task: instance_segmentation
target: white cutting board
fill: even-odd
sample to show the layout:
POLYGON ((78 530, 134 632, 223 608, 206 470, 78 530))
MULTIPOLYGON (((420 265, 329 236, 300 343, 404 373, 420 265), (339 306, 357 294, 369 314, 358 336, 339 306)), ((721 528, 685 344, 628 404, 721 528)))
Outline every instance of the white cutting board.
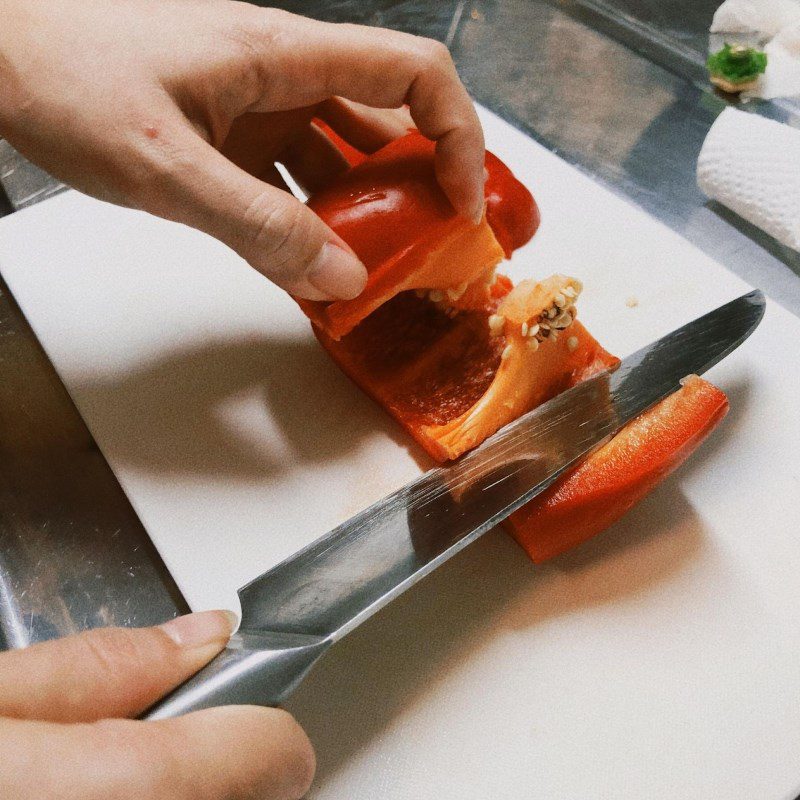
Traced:
MULTIPOLYGON (((793 798, 800 790, 800 321, 772 303, 760 330, 710 375, 732 400, 729 420, 688 464, 606 535, 537 570, 510 539, 496 531, 464 552, 333 650, 289 704, 317 744, 320 766, 311 798, 359 800, 444 800, 793 798)), ((330 364, 295 305, 223 246, 190 229, 100 203, 72 191, 0 221, 0 268, 192 608, 237 607, 235 588, 417 473, 420 456, 398 429, 330 364)), ((746 290, 745 284, 675 234, 484 111, 488 145, 532 188, 541 206, 543 224, 534 242, 516 255, 509 273, 516 279, 565 271, 585 281, 580 316, 605 346, 621 356, 746 290)))

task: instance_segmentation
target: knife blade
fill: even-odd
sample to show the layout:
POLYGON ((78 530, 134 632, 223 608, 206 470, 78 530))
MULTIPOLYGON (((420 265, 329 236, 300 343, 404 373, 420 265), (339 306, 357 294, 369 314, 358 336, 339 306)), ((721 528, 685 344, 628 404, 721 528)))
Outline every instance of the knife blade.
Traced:
POLYGON ((568 390, 511 423, 452 465, 435 468, 369 507, 238 590, 242 608, 241 626, 223 653, 144 715, 148 719, 165 718, 216 705, 247 703, 276 705, 283 701, 330 646, 441 564, 551 485, 558 477, 649 407, 679 388, 681 380, 691 374, 701 374, 725 357, 752 333, 764 315, 765 297, 757 289, 697 319, 625 358, 614 373, 602 373, 568 390))

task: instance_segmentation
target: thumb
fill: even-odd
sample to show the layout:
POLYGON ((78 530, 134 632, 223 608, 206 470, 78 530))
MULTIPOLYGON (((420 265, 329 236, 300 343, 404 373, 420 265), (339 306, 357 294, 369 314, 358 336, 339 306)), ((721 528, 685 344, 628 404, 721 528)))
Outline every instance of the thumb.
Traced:
POLYGON ((145 210, 199 229, 224 242, 268 278, 292 294, 311 300, 351 299, 362 291, 367 281, 367 270, 348 245, 339 237, 312 211, 288 192, 257 179, 240 168, 215 149, 192 130, 178 132, 180 157, 173 157, 140 205, 145 210))
POLYGON ((134 629, 124 628, 104 628, 0 654, 0 717, 22 718, 60 722, 92 721, 104 718, 137 716, 165 694, 199 670, 225 646, 235 625, 233 612, 210 611, 178 617, 159 627, 134 629))

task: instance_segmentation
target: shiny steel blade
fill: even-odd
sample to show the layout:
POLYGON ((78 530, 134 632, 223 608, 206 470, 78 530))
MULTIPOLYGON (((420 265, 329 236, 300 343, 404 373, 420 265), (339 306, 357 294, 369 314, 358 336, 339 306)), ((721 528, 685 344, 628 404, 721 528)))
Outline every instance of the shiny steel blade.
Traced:
POLYGON ((451 466, 434 469, 360 513, 241 589, 242 626, 224 653, 146 715, 157 719, 224 703, 280 703, 331 644, 549 486, 557 477, 639 414, 678 388, 683 377, 703 373, 737 347, 756 328, 764 313, 764 294, 755 290, 686 325, 626 358, 613 374, 605 373, 574 387, 513 422, 451 466))
POLYGON ((435 469, 368 508, 241 589, 242 628, 339 638, 551 484, 561 473, 643 411, 677 389, 686 375, 703 373, 739 345, 753 330, 764 314, 764 296, 756 290, 688 324, 626 358, 614 374, 602 374, 571 389, 516 420, 453 465, 435 469))

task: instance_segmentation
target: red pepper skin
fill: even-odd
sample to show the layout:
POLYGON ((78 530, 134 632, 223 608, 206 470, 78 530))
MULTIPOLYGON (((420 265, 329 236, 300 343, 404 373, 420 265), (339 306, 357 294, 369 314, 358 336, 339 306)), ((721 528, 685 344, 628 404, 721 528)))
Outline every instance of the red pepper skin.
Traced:
POLYGON ((690 376, 680 389, 627 425, 609 442, 597 450, 574 470, 510 517, 503 525, 525 550, 535 563, 541 563, 574 547, 603 531, 619 519, 691 455, 726 415, 729 405, 725 393, 698 376, 690 376))
MULTIPOLYGON (((486 215, 490 225, 507 258, 511 257, 513 251, 524 245, 535 235, 541 220, 539 209, 530 191, 518 180, 504 163, 490 151, 486 151, 485 164, 488 175, 485 185, 486 215)), ((324 121, 315 118, 315 123, 337 147, 352 167, 362 163, 370 157, 358 150, 343 139, 324 121)), ((413 132, 403 139, 403 149, 417 147, 429 156, 435 151, 433 143, 413 132)))
MULTIPOLYGON (((512 252, 527 243, 534 235, 540 224, 540 213, 532 195, 526 187, 516 179, 510 169, 494 154, 488 151, 485 155, 488 177, 485 184, 486 214, 489 223, 507 258, 511 258, 512 252)), ((368 155, 355 148, 341 137, 326 123, 319 119, 315 119, 315 123, 337 147, 352 167, 356 166, 368 159, 368 155)))
POLYGON ((391 143, 350 170, 329 187, 318 192, 309 199, 308 206, 352 248, 366 266, 371 280, 390 268, 397 283, 403 276, 395 267, 408 251, 435 244, 460 221, 435 180, 433 164, 433 143, 418 134, 410 134, 391 143))
POLYGON ((330 186, 315 194, 307 203, 357 254, 368 270, 368 284, 360 296, 351 300, 328 303, 297 300, 310 319, 334 339, 347 334, 364 318, 401 291, 412 289, 447 289, 479 280, 506 255, 532 237, 539 223, 539 211, 531 195, 500 160, 487 153, 487 219, 478 226, 456 214, 436 180, 434 168, 434 144, 416 131, 396 140, 364 160, 330 186))
POLYGON ((530 192, 521 182, 516 179, 510 169, 492 153, 486 151, 486 165, 488 176, 485 186, 486 208, 487 220, 504 251, 507 259, 511 257, 513 251, 523 246, 535 235, 541 220, 539 209, 530 192))

